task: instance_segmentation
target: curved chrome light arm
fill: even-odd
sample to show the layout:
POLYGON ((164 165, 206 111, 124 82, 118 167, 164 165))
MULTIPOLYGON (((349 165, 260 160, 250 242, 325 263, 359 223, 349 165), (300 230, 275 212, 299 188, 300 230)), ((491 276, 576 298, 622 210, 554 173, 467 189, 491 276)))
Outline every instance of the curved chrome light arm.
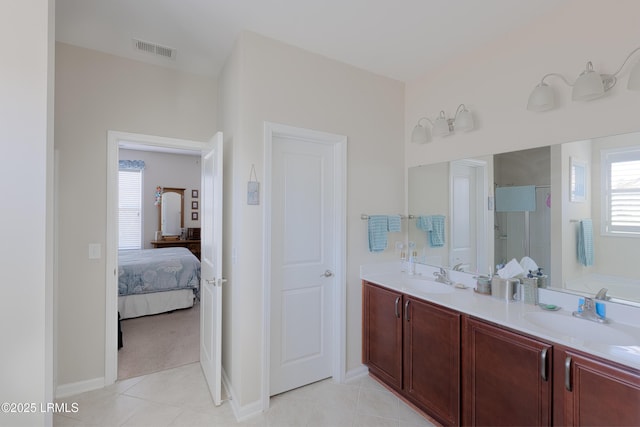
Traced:
POLYGON ((569 82, 563 75, 556 73, 547 73, 541 80, 540 85, 541 85, 545 84, 544 80, 548 77, 554 76, 559 78, 564 81, 564 83, 571 87, 575 85, 574 84, 569 82))
POLYGON ((460 112, 462 112, 467 111, 467 107, 463 104, 460 104, 456 110, 455 115, 454 113, 454 118, 456 118, 460 112))
POLYGON ((639 47, 635 49, 627 56, 627 57, 617 71, 612 74, 612 76, 616 76, 621 72, 623 68, 629 60, 636 52, 640 51, 640 47, 639 47))
POLYGON ((434 124, 435 123, 428 118, 426 117, 422 117, 418 120, 417 125, 420 125, 422 120, 426 120, 427 121, 433 126, 434 124))

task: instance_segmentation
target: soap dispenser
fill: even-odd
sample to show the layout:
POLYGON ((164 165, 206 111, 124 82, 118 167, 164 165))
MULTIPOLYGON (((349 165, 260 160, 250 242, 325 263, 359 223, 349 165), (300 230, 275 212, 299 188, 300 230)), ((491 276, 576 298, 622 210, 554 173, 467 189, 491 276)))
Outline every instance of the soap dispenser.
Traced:
POLYGON ((415 258, 417 254, 416 251, 412 251, 409 257, 407 272, 407 274, 412 275, 416 274, 415 273, 415 258))

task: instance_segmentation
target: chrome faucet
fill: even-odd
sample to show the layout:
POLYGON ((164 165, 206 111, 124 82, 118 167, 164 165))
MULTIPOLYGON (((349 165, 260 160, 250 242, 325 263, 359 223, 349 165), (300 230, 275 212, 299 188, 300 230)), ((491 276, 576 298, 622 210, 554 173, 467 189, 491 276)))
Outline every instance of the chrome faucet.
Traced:
POLYGON ((598 300, 610 300, 610 296, 607 295, 608 290, 607 288, 603 288, 596 294, 595 299, 598 300))
POLYGON ((583 302, 580 306, 580 310, 572 313, 573 317, 578 317, 599 323, 608 323, 608 320, 597 313, 596 308, 596 304, 594 299, 585 297, 583 302))
POLYGON ((439 272, 435 272, 432 274, 436 277, 436 281, 442 283, 449 285, 452 285, 453 283, 449 278, 448 271, 440 266, 440 270, 439 272))

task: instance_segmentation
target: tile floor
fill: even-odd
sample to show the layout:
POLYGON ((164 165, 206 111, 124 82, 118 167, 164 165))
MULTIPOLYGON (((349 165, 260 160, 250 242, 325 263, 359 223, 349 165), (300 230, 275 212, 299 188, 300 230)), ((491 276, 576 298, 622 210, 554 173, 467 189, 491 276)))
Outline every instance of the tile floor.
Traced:
POLYGON ((335 427, 350 426, 383 426, 404 427, 433 425, 368 376, 353 380, 345 384, 336 384, 330 379, 316 383, 272 397, 269 411, 238 424, 227 401, 219 407, 214 407, 198 362, 188 365, 140 377, 120 381, 109 387, 57 400, 60 403, 77 403, 78 413, 54 414, 53 425, 57 427, 80 426, 242 426, 284 427, 319 426, 335 427))

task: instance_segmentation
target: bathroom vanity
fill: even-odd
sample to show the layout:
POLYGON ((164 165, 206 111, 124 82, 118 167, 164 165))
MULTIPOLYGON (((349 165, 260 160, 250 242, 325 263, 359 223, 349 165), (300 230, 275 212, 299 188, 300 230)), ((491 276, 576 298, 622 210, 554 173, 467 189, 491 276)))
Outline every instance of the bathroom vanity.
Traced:
POLYGON ((475 293, 470 275, 461 274, 454 280, 470 287, 463 289, 429 280, 433 277, 429 266, 420 266, 422 274, 410 277, 396 265, 389 268, 367 267, 361 269, 363 300, 363 363, 368 366, 370 374, 427 415, 445 425, 640 425, 640 328, 628 320, 638 313, 620 315, 605 326, 571 316, 572 306, 557 312, 546 312, 538 306, 506 301, 475 293))

